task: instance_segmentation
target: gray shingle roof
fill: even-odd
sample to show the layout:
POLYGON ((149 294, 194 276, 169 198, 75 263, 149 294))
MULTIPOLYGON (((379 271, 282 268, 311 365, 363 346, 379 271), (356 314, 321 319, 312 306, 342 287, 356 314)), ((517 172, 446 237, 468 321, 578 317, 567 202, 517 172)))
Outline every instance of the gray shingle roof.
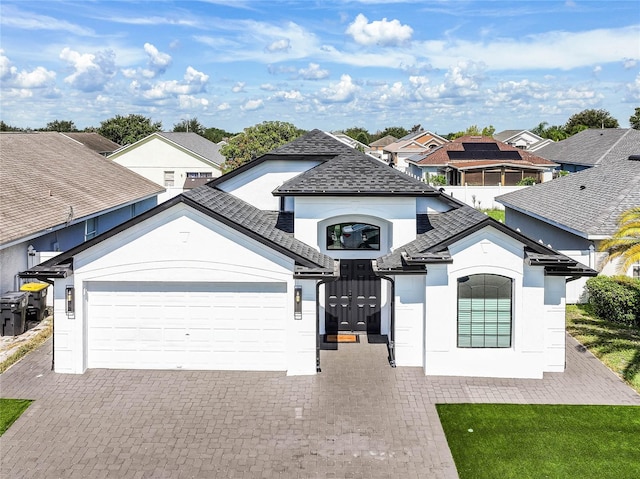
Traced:
MULTIPOLYGON (((609 236, 617 229, 617 219, 622 212, 640 204, 640 161, 629 160, 628 156, 621 158, 610 158, 608 154, 599 166, 510 193, 499 196, 495 199, 506 206, 536 217, 555 225, 559 225, 584 237, 609 236)), ((640 154, 639 144, 635 153, 640 154)))
POLYGON ((106 154, 111 153, 120 148, 120 145, 107 138, 106 138, 95 132, 66 132, 62 134, 83 144, 89 148, 101 154, 106 154))
POLYGON ((217 144, 193 132, 160 132, 159 135, 214 163, 219 166, 225 161, 225 159, 220 152, 221 147, 217 144))
POLYGON ((127 205, 161 193, 164 188, 109 160, 67 136, 56 132, 18 133, 2 132, 0 136, 0 169, 2 178, 0 188, 0 245, 31 236, 47 229, 64 225, 71 215, 74 220, 99 213, 105 210, 127 205))
POLYGON ((402 269, 403 264, 402 260, 403 252, 413 257, 425 253, 438 253, 445 249, 448 241, 489 220, 487 215, 469 206, 465 205, 446 212, 436 214, 422 215, 418 218, 418 235, 415 240, 382 257, 377 259, 377 267, 381 270, 393 270, 402 269))
POLYGON ((214 216, 232 223, 236 227, 254 235, 257 239, 261 239, 275 249, 285 250, 294 254, 299 262, 307 261, 309 267, 317 266, 333 273, 334 260, 306 244, 294 238, 292 231, 292 219, 290 214, 286 213, 282 214, 275 212, 261 210, 230 194, 213 187, 206 185, 183 193, 184 197, 195 202, 211 212, 214 216))
POLYGON ((632 129, 590 129, 582 131, 564 140, 550 144, 536 151, 537 155, 555 162, 591 166, 601 164, 603 160, 619 158, 640 151, 640 131, 632 129))
POLYGON ((319 130, 314 130, 292 142, 269 153, 269 157, 288 156, 298 156, 303 153, 311 155, 315 158, 324 157, 323 162, 286 182, 274 192, 278 195, 345 195, 358 194, 389 195, 439 195, 434 188, 421 181, 396 170, 382 162, 349 147, 319 130))

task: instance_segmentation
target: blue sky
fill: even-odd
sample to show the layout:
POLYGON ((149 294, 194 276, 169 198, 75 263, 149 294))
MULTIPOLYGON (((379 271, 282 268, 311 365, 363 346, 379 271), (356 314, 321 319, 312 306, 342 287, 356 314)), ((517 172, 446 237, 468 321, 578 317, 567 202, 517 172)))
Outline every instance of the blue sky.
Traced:
POLYGON ((359 125, 373 132, 389 126, 421 127, 442 134, 474 126, 494 125, 497 130, 530 128, 543 121, 561 125, 573 114, 588 108, 606 108, 625 128, 635 107, 640 106, 640 1, 420 1, 368 0, 280 1, 255 0, 223 1, 110 1, 2 0, 0 7, 0 41, 1 119, 13 126, 39 128, 54 120, 71 120, 82 129, 117 115, 141 114, 161 123, 167 131, 183 119, 197 118, 201 124, 234 132, 266 120, 286 121, 306 129, 337 130, 359 125))

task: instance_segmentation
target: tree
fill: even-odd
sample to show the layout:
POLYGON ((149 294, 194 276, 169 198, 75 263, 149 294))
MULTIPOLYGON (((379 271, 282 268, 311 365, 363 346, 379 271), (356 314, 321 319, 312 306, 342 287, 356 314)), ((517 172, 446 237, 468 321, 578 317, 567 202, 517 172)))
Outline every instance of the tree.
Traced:
POLYGON ((460 131, 455 133, 451 133, 447 135, 447 139, 451 140, 465 136, 492 136, 495 132, 495 128, 491 125, 485 127, 481 129, 476 125, 471 125, 464 131, 460 131))
POLYGON ((205 136, 205 127, 199 122, 197 118, 187 120, 183 120, 179 123, 174 125, 173 132, 192 132, 197 134, 201 136, 205 136))
POLYGON ((564 126, 564 130, 571 136, 587 128, 618 128, 619 124, 617 120, 611 116, 609 112, 603 109, 587 109, 573 115, 572 115, 564 126))
POLYGON ((126 116, 117 115, 113 118, 101 122, 101 126, 96 131, 101 135, 123 146, 134 143, 139 140, 155 132, 161 131, 162 127, 161 122, 157 122, 153 123, 150 118, 135 114, 131 114, 126 116))
POLYGON ((6 124, 4 121, 0 120, 0 131, 6 132, 15 131, 24 131, 20 128, 16 127, 6 124))
POLYGON ((625 272, 634 264, 640 261, 640 206, 625 211, 620 217, 618 221, 618 229, 611 238, 602 242, 599 248, 600 251, 605 251, 609 253, 605 263, 607 263, 619 258, 622 262, 618 268, 620 272, 625 272))
POLYGON ((371 142, 376 141, 388 135, 393 137, 399 139, 411 133, 403 127, 397 126, 388 127, 381 131, 376 132, 371 138, 371 142))
POLYGON ((354 127, 346 129, 343 133, 352 138, 369 146, 370 140, 369 132, 365 128, 359 127, 354 127))
POLYGON ((636 107, 635 109, 635 113, 634 114, 630 116, 629 120, 631 128, 635 129, 640 130, 640 107, 636 107))
POLYGON ((277 121, 267 121, 244 129, 243 133, 238 134, 230 139, 227 145, 223 146, 220 151, 226 159, 222 168, 226 172, 233 170, 254 159, 261 155, 266 153, 277 147, 294 140, 306 132, 303 130, 299 129, 290 123, 277 121))
POLYGON ((48 122, 46 126, 43 130, 44 131, 69 132, 74 132, 78 131, 73 121, 67 120, 53 120, 55 121, 48 122))
POLYGON ((215 143, 219 143, 221 141, 229 138, 236 135, 219 128, 212 127, 205 130, 204 137, 215 143))

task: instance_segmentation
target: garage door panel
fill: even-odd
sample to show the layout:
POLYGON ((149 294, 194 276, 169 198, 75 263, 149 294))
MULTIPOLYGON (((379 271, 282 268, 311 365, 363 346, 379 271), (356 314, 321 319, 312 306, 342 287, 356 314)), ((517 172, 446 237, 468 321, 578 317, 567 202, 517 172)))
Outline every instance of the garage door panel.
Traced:
POLYGON ((88 368, 204 369, 228 369, 285 370, 285 351, 286 283, 209 284, 203 283, 115 283, 102 282, 87 284, 88 338, 88 368))

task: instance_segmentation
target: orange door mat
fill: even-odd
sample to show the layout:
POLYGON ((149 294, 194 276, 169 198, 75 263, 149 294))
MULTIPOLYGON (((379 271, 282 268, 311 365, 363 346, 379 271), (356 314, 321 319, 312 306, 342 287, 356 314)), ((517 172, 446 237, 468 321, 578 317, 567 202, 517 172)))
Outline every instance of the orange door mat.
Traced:
POLYGON ((330 343, 359 343, 359 336, 355 334, 329 334, 325 336, 325 342, 330 343))

